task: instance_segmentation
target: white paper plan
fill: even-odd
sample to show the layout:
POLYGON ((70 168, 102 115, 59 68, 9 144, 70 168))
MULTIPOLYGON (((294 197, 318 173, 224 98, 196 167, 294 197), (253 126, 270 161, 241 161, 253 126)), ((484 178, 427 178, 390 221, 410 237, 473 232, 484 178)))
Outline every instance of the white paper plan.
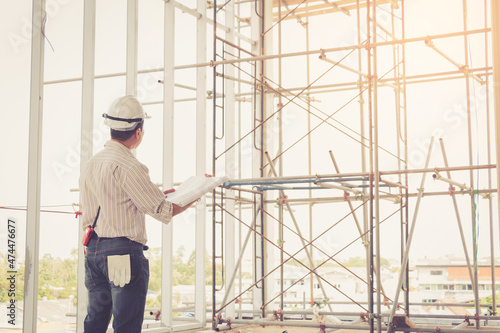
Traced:
POLYGON ((229 180, 227 176, 219 177, 193 176, 182 183, 176 188, 174 192, 168 194, 166 200, 172 203, 182 207, 198 199, 205 194, 211 191, 220 185, 229 180))

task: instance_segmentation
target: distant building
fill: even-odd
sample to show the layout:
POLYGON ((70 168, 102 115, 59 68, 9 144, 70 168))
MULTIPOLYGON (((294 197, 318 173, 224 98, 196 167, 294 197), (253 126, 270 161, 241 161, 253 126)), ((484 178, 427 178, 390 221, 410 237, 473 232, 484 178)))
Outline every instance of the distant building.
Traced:
MULTIPOLYGON (((417 288, 423 302, 433 302, 452 297, 458 302, 464 302, 474 300, 473 290, 469 270, 466 264, 465 260, 443 259, 434 259, 415 264, 417 288)), ((482 298, 492 295, 492 290, 493 286, 492 279, 492 270, 491 263, 484 260, 477 263, 479 297, 482 298)), ((500 275, 500 267, 495 267, 495 272, 496 280, 500 275)), ((500 282, 495 282, 495 289, 500 291, 500 282)), ((500 262, 496 263, 500 266, 500 262)))

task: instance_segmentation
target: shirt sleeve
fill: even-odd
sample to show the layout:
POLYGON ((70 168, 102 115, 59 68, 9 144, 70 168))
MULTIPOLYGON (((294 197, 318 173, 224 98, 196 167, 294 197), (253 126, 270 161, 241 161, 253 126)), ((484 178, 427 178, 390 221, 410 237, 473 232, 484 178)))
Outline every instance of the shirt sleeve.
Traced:
POLYGON ((127 172, 122 186, 124 191, 125 191, 139 211, 143 212, 164 223, 169 223, 172 217, 172 203, 165 201, 165 194, 151 181, 147 167, 143 165, 135 165, 127 172))

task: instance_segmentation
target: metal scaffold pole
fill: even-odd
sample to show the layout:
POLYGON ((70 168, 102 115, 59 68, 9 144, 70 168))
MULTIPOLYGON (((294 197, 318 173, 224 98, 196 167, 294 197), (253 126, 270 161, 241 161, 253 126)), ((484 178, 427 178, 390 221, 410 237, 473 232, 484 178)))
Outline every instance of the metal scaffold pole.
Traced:
POLYGON ((496 146, 497 180, 497 195, 499 215, 500 217, 500 168, 498 167, 500 158, 500 0, 491 0, 491 9, 492 39, 493 69, 493 82, 494 104, 496 146))
MULTIPOLYGON (((377 332, 380 333, 382 328, 381 307, 381 290, 382 286, 380 265, 381 261, 380 234, 380 200, 379 196, 380 194, 379 149, 379 120, 378 97, 378 73, 377 50, 376 45, 373 49, 372 56, 373 64, 371 77, 369 76, 368 80, 373 80, 375 83, 372 90, 373 96, 373 145, 374 153, 373 160, 374 168, 373 172, 374 184, 374 198, 373 196, 375 214, 373 220, 375 224, 375 259, 376 257, 374 275, 376 275, 376 302, 377 306, 375 316, 377 319, 377 332)), ((375 45, 377 41, 377 2, 374 0, 372 6, 372 15, 371 20, 372 24, 373 42, 375 45)))
MULTIPOLYGON (((210 66, 214 67, 214 89, 212 93, 214 107, 214 136, 220 120, 215 115, 219 103, 228 110, 247 96, 253 95, 253 122, 248 129, 243 130, 241 112, 238 121, 238 134, 229 136, 231 123, 235 122, 227 114, 222 116, 224 120, 225 150, 215 154, 215 138, 213 161, 215 170, 217 160, 226 159, 226 175, 231 165, 232 153, 238 150, 240 164, 245 140, 252 143, 252 178, 230 180, 221 194, 221 202, 238 202, 242 195, 231 195, 241 189, 235 186, 253 186, 265 198, 252 210, 254 222, 251 227, 253 234, 253 314, 255 320, 241 322, 260 323, 272 306, 278 306, 281 311, 274 318, 285 322, 286 293, 292 286, 286 288, 287 261, 294 258, 283 245, 287 236, 284 211, 287 210, 301 240, 309 270, 306 276, 319 278, 317 285, 326 299, 329 292, 323 288, 316 263, 325 253, 312 244, 316 204, 344 201, 339 197, 312 197, 313 188, 325 188, 344 190, 344 199, 349 205, 366 253, 367 310, 370 330, 380 332, 383 326, 382 305, 393 305, 392 316, 399 307, 399 293, 403 291, 406 315, 410 312, 409 258, 419 206, 423 196, 446 195, 446 191, 425 192, 423 188, 426 173, 444 171, 469 171, 472 187, 473 173, 485 169, 490 172, 494 165, 474 165, 472 158, 471 106, 472 79, 483 84, 492 70, 487 61, 482 68, 468 69, 469 48, 468 37, 474 34, 488 34, 490 30, 486 23, 483 29, 467 30, 467 1, 463 0, 464 27, 462 31, 446 33, 432 36, 407 38, 405 34, 405 1, 392 1, 388 3, 375 0, 351 0, 349 11, 330 1, 323 3, 349 15, 356 12, 357 40, 354 45, 310 51, 309 24, 310 11, 316 8, 313 2, 295 0, 291 2, 278 0, 273 3, 265 1, 250 1, 214 3, 214 56, 210 66), (444 168, 428 168, 432 143, 428 153, 425 168, 409 170, 407 97, 406 86, 411 83, 426 83, 452 79, 465 80, 467 95, 469 162, 467 166, 449 167, 446 159, 444 168), (325 180, 326 175, 314 175, 313 153, 316 148, 311 133, 323 123, 357 142, 361 150, 361 172, 340 173, 330 150, 336 173, 328 176, 343 181, 347 177, 355 177, 362 184, 353 186, 325 180), (453 64, 458 65, 452 58, 432 44, 432 40, 463 37, 466 65, 450 72, 418 73, 411 76, 406 75, 406 46, 411 43, 421 43, 427 41, 433 50, 453 64), (399 214, 401 229, 401 269, 396 297, 393 303, 386 297, 382 285, 382 245, 381 214, 387 207, 380 202, 388 199, 400 205, 390 216, 399 214), (252 28, 252 35, 259 43, 251 44, 248 52, 235 40, 243 30, 234 31, 232 5, 244 6, 247 2, 256 22, 246 21, 252 28), (310 93, 325 93, 358 90, 358 94, 331 115, 312 104, 310 93), (305 27, 306 51, 284 53, 282 47, 286 23, 291 17, 305 27), (384 147, 381 142, 385 142, 385 108, 381 104, 387 89, 394 89, 397 130, 395 147, 384 147), (284 71, 285 58, 307 56, 307 86, 289 88, 284 71), (308 156, 307 176, 285 176, 285 155, 301 141, 304 145, 307 137, 307 144, 302 152, 308 156), (283 145, 291 140, 283 120, 289 110, 297 108, 307 112, 307 133, 288 147, 283 145), (338 121, 333 115, 357 99, 359 103, 360 127, 338 121), (315 84, 334 67, 346 70, 358 78, 358 82, 338 82, 321 85, 315 84), (311 82, 312 62, 309 55, 320 54, 320 59, 334 65, 311 82), (359 208, 364 210, 364 229, 357 219, 351 202, 361 200, 348 195, 352 193, 365 194, 366 200, 359 208), (408 175, 422 173, 422 183, 417 193, 410 193, 408 175), (293 205, 308 205, 308 219, 299 219, 292 209, 293 205), (384 153, 395 159, 397 170, 383 171, 384 153), (233 92, 227 82, 236 76, 223 68, 238 68, 238 89, 233 92), (224 12, 226 40, 222 40, 216 32, 221 26, 216 12, 224 12), (382 56, 392 46, 392 67, 386 72, 387 64, 382 65, 382 56), (409 221, 409 200, 412 196, 417 198, 413 221, 409 221), (347 65, 349 54, 358 52, 358 67, 347 65), (381 12, 391 15, 392 29, 385 27, 381 18, 381 12), (339 61, 328 59, 327 54, 344 51, 345 56, 339 61), (309 243, 299 230, 309 220, 309 243), (229 45, 221 57, 216 50, 222 45, 229 45), (290 199, 285 195, 300 189, 304 191, 290 199), (256 63, 254 72, 242 68, 248 64, 256 63), (397 193, 385 192, 384 185, 396 189, 397 193), (280 224, 272 227, 268 217, 276 220, 280 224), (270 193, 279 193, 279 200, 273 200, 270 193), (277 218, 268 212, 278 207, 277 218), (273 33, 278 39, 277 44, 271 41, 273 33), (238 51, 225 54, 237 45, 238 51), (275 267, 273 255, 281 264, 275 267), (234 55, 242 51, 246 53, 243 57, 234 55), (215 67, 222 69, 223 75, 215 71, 215 67), (383 176, 394 176, 399 182, 383 176), (277 71, 272 71, 272 64, 277 65, 277 71), (278 143, 272 148, 273 138, 278 143), (277 46, 277 52, 273 52, 273 45, 277 46), (269 20, 274 14, 274 24, 269 20), (248 80, 239 76, 247 74, 248 80), (255 91, 245 91, 246 86, 255 91), (217 74, 223 81, 216 81, 217 74), (278 235, 271 235, 273 228, 278 235), (270 240, 277 240, 278 246, 270 240)), ((225 314, 241 318, 241 312, 236 311, 232 303, 246 292, 240 284, 240 296, 234 296, 233 283, 242 271, 243 253, 239 253, 237 263, 221 262, 231 274, 222 307, 213 312, 214 316, 224 309, 225 314)), ((226 215, 227 221, 243 222, 244 216, 240 208, 239 215, 227 204, 223 207, 217 204, 212 209, 226 215)), ((236 246, 225 238, 220 242, 226 253, 236 246)), ((479 307, 477 279, 472 274, 477 312, 479 307)), ((175 69, 195 68, 208 65, 199 62, 194 65, 179 66, 175 69)), ((477 257, 477 243, 473 237, 474 261, 477 257)), ((476 192, 486 194, 494 190, 490 187, 476 192)), ((234 234, 234 228, 226 226, 226 234, 234 234)), ((314 300, 313 287, 309 296, 314 300)), ((250 230, 244 243, 249 242, 250 230)), ((230 178, 242 175, 241 171, 230 178)), ((214 294, 213 301, 215 310, 216 298, 214 294)), ((238 17, 239 22, 246 22, 238 17)))
POLYGON ((373 95, 372 91, 373 87, 372 72, 372 45, 370 25, 371 20, 370 17, 371 1, 367 0, 366 5, 366 29, 367 71, 368 79, 367 79, 368 111, 369 151, 369 172, 370 176, 369 181, 369 198, 370 202, 368 223, 369 227, 369 258, 366 259, 369 261, 368 269, 369 279, 368 302, 370 333, 375 332, 374 319, 374 308, 375 302, 374 295, 374 273, 375 269, 374 256, 374 227, 374 218, 375 220, 374 211, 375 208, 374 191, 374 157, 373 120, 373 95))
MULTIPOLYGON (((212 265, 212 314, 211 318, 212 322, 212 329, 216 331, 218 323, 216 316, 216 310, 217 303, 216 292, 217 290, 216 285, 217 281, 216 258, 216 200, 215 189, 212 193, 212 251, 211 255, 212 265)), ((216 119, 217 97, 217 66, 213 66, 212 71, 212 150, 212 174, 215 174, 216 166, 216 119)), ((217 61, 217 0, 214 0, 213 5, 213 41, 212 60, 213 62, 217 61)))
MULTIPOLYGON (((496 306, 496 274, 495 251, 495 239, 494 232, 495 226, 493 214, 493 197, 489 195, 488 200, 490 231, 491 277, 492 285, 492 298, 491 315, 495 315, 497 313, 496 306)), ((487 160, 490 165, 491 163, 491 155, 492 151, 491 142, 491 123, 490 119, 491 115, 489 86, 491 81, 490 76, 485 76, 486 115, 486 119, 487 127, 486 131, 487 145, 487 160)), ((484 33, 485 53, 485 66, 489 67, 489 43, 488 34, 484 33)), ((488 1, 484 0, 484 24, 486 29, 488 25, 488 16, 489 12, 488 1)), ((491 168, 488 172, 488 188, 492 188, 492 171, 491 168)))
MULTIPOLYGON (((469 165, 473 166, 472 136, 471 102, 470 91, 469 62, 469 52, 468 37, 466 33, 463 34, 464 42, 465 64, 465 79, 466 96, 467 110, 468 138, 468 147, 469 165)), ((473 190, 470 195, 471 207, 472 234, 473 236, 472 245, 473 249, 473 263, 474 261, 473 272, 474 278, 472 281, 474 295, 476 314, 480 314, 479 307, 479 303, 477 261, 477 235, 477 219, 475 197, 473 190)), ((463 20, 464 32, 467 32, 467 0, 463 0, 463 20)), ((470 179, 470 187, 474 190, 474 177, 473 172, 471 169, 469 173, 470 179)), ((476 328, 480 327, 479 321, 476 321, 476 328)))
MULTIPOLYGON (((278 106, 279 110, 278 117, 278 143, 277 147, 278 152, 281 152, 283 148, 283 100, 282 95, 279 95, 278 100, 278 106)), ((282 5, 282 1, 280 0, 278 2, 278 54, 282 54, 282 15, 281 11, 282 5)), ((280 309, 284 309, 284 264, 280 268, 280 281, 279 285, 280 289, 280 309)), ((285 246, 284 229, 281 223, 278 228, 278 238, 283 248, 285 246)), ((279 86, 282 86, 282 58, 279 58, 278 63, 278 80, 279 86)), ((284 217, 284 209, 282 200, 280 200, 278 207, 278 217, 281 222, 284 217)), ((281 155, 278 161, 279 167, 278 172, 278 176, 283 176, 283 159, 281 155)), ((284 252, 280 250, 280 262, 284 262, 284 252)), ((283 320, 283 315, 280 315, 280 320, 283 320)))
MULTIPOLYGON (((404 92, 403 99, 403 106, 404 114, 403 112, 404 136, 404 162, 405 160, 404 170, 408 170, 408 131, 407 112, 406 73, 406 44, 401 44, 402 52, 402 70, 403 92, 404 92)), ((408 184, 409 186, 408 174, 404 174, 404 183, 407 187, 404 193, 404 216, 402 222, 404 226, 404 240, 402 243, 401 259, 403 259, 404 247, 408 239, 409 233, 409 197, 408 184)), ((410 313, 410 309, 409 302, 410 304, 409 287, 409 269, 407 266, 405 283, 406 289, 405 296, 407 313, 410 313)), ((405 39, 405 0, 401 0, 402 34, 402 39, 405 39)))

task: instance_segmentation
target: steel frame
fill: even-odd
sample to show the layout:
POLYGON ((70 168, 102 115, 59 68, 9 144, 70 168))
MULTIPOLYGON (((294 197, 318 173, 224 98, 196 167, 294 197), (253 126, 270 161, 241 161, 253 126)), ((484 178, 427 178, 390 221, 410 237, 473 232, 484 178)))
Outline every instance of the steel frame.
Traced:
MULTIPOLYGON (((368 138, 362 133, 355 133, 360 137, 362 149, 363 168, 368 165, 369 171, 363 170, 362 176, 368 176, 369 200, 370 207, 369 213, 365 210, 363 216, 365 232, 364 236, 370 236, 367 257, 376 261, 370 261, 367 270, 369 289, 376 293, 375 298, 370 291, 369 298, 370 330, 380 332, 382 328, 381 311, 381 295, 383 288, 380 279, 375 277, 380 275, 380 221, 380 215, 379 200, 389 197, 381 193, 380 184, 391 186, 399 189, 400 211, 402 230, 401 235, 402 263, 395 304, 392 309, 393 316, 398 306, 399 291, 403 288, 405 296, 404 304, 406 313, 409 313, 409 296, 407 263, 413 232, 416 223, 419 204, 424 194, 423 186, 430 156, 430 149, 424 169, 416 170, 409 170, 407 166, 408 154, 407 142, 406 85, 413 81, 422 83, 434 81, 436 76, 440 76, 438 80, 465 78, 467 95, 469 155, 469 166, 459 167, 455 170, 469 170, 471 187, 474 186, 472 175, 474 170, 478 170, 481 166, 474 166, 471 156, 471 142, 470 97, 469 78, 474 79, 482 84, 486 83, 491 73, 486 59, 486 68, 480 73, 481 77, 469 71, 468 61, 462 66, 432 44, 432 40, 436 38, 447 38, 453 36, 464 36, 465 58, 468 59, 468 49, 467 36, 473 33, 484 33, 487 46, 487 34, 490 30, 487 26, 485 19, 485 28, 474 31, 467 30, 467 2, 463 0, 464 26, 463 31, 430 37, 421 37, 406 39, 404 32, 404 1, 391 1, 392 27, 392 32, 382 28, 376 21, 378 6, 384 2, 366 0, 362 5, 360 1, 351 1, 357 3, 350 10, 357 9, 358 21, 358 31, 360 26, 360 7, 366 7, 367 41, 363 44, 358 36, 358 45, 344 47, 342 50, 359 50, 359 70, 344 66, 340 61, 333 61, 326 58, 326 52, 335 52, 340 50, 335 48, 327 50, 297 52, 286 54, 281 54, 281 20, 295 18, 301 25, 306 26, 303 15, 311 9, 307 6, 302 6, 300 16, 297 9, 306 1, 288 1, 283 5, 281 0, 276 0, 273 5, 278 8, 274 13, 275 24, 263 30, 261 37, 267 34, 273 29, 278 29, 278 53, 271 51, 260 41, 265 54, 240 59, 230 58, 221 59, 214 57, 210 64, 212 67, 233 65, 247 62, 277 59, 279 64, 278 77, 278 84, 272 81, 265 70, 260 78, 245 73, 259 85, 267 88, 267 92, 279 96, 277 111, 270 113, 267 106, 261 105, 269 116, 260 118, 258 125, 228 146, 226 140, 226 149, 214 154, 214 159, 218 160, 230 152, 245 139, 250 135, 256 137, 258 131, 262 130, 264 124, 275 116, 279 119, 278 147, 276 156, 272 158, 265 152, 267 163, 261 162, 261 173, 269 166, 272 170, 268 173, 275 176, 274 180, 258 177, 247 179, 232 181, 226 184, 227 189, 233 189, 237 186, 251 185, 262 191, 279 190, 281 199, 285 197, 283 189, 291 189, 281 184, 287 184, 293 179, 299 182, 310 182, 314 176, 317 180, 319 175, 282 177, 282 156, 288 149, 283 150, 282 133, 283 129, 280 116, 284 107, 297 98, 301 98, 305 91, 311 92, 311 84, 309 80, 305 88, 284 89, 281 79, 281 58, 304 55, 308 55, 320 53, 320 58, 333 64, 358 74, 360 80, 356 83, 347 84, 352 89, 359 89, 359 96, 367 98, 369 103, 360 103, 361 123, 364 123, 364 113, 368 115, 368 129, 368 138), (379 167, 379 153, 380 147, 378 141, 378 91, 386 81, 392 81, 396 99, 398 121, 399 125, 397 141, 398 142, 397 153, 393 156, 397 158, 399 167, 397 171, 382 171, 379 167), (423 42, 458 67, 457 75, 449 73, 423 75, 416 80, 406 76, 404 57, 406 43, 423 42), (377 48, 393 44, 393 54, 394 58, 393 77, 386 79, 380 78, 377 72, 377 48), (418 194, 408 192, 408 177, 409 173, 422 173, 422 183, 418 194), (401 38, 396 38, 394 16, 394 11, 400 4, 402 16, 401 38), (409 198, 417 196, 417 202, 410 231, 408 206, 409 198), (368 55, 367 67, 367 75, 361 72, 361 49, 366 49, 368 55), (395 174, 399 176, 399 183, 381 181, 382 174, 395 174), (392 37, 391 41, 377 42, 377 36, 379 29, 392 37), (285 93, 292 96, 285 105, 281 98, 286 97, 285 93), (280 168, 279 178, 274 165, 277 160, 280 168), (287 13, 283 16, 282 7, 286 8, 287 13), (366 152, 368 152, 369 162, 366 164, 366 152), (292 9, 290 3, 298 5, 292 9), (270 83, 279 88, 271 88, 270 83), (373 277, 369 272, 375 272, 373 277), (299 89, 298 93, 291 92, 299 89), (367 224, 367 220, 374 223, 367 224), (270 187, 271 182, 274 187, 270 187)), ((226 323, 229 327, 236 323, 259 323, 265 325, 261 315, 252 320, 231 320, 227 322, 220 318, 212 318, 215 323, 212 327, 217 328, 218 323, 226 323)), ((294 222, 293 214, 288 202, 284 200, 278 203, 279 213, 279 218, 276 218, 261 208, 261 211, 279 222, 281 231, 283 223, 283 207, 285 202, 294 222)), ((312 204, 322 202, 334 202, 334 197, 326 200, 316 199, 309 194, 309 198, 295 199, 295 203, 306 203, 312 208, 312 204)), ((476 313, 479 313, 479 300, 477 290, 477 269, 472 276, 472 267, 468 264, 474 289, 476 308, 476 313)), ((288 260, 283 260, 283 255, 285 251, 281 248, 281 264, 271 269, 271 272, 280 267, 281 285, 283 287, 283 264, 288 260)), ((220 309, 212 313, 217 313, 227 307, 227 295, 219 307, 214 296, 213 308, 220 309)), ((340 179, 344 176, 359 176, 359 173, 355 174, 341 175, 331 152, 330 152, 337 174, 329 175, 340 179)), ((308 132, 302 137, 298 141, 308 138, 309 164, 311 159, 310 126, 308 132)), ((283 308, 283 295, 285 291, 282 287, 280 293, 275 298, 280 297, 280 312, 283 308)), ((336 5, 331 11, 347 12, 343 8, 336 5)), ((491 238, 492 267, 494 265, 493 237, 491 238)), ((461 232, 464 250, 469 263, 468 254, 462 232, 461 232)), ((445 169, 449 169, 443 145, 442 151, 445 162, 445 169)), ((457 219, 460 231, 462 229, 459 213, 456 209, 457 219)), ((263 301, 261 309, 267 308, 271 302, 263 301)), ((311 101, 306 102, 310 118, 311 101)), ((387 328, 388 332, 397 329, 390 324, 387 328)), ((487 192, 491 193, 497 191, 490 186, 487 192)), ((324 92, 339 91, 344 89, 332 89, 324 92)), ((490 216, 490 227, 493 231, 493 222, 490 216)), ((277 319, 283 321, 283 315, 278 315, 277 319)), ((487 2, 485 2, 485 17, 487 14, 487 2)), ((294 187, 293 189, 307 189, 307 187, 294 187)), ((444 195, 449 193, 443 192, 432 195, 444 195)), ((471 194, 471 207, 475 204, 471 194)), ((218 130, 214 121, 214 133, 218 130)), ((278 239, 282 241, 282 230, 278 239)), ((265 235, 261 234, 261 238, 268 239, 265 235)), ((265 281, 267 274, 260 278, 265 281)), ((473 240, 474 251, 476 251, 476 245, 473 240)), ((296 225, 299 235, 301 229, 296 225)), ((358 218, 355 218, 359 230, 358 218)), ((255 88, 262 93, 263 89, 255 88)), ((223 42, 223 38, 215 37, 223 42)), ((311 15, 316 15, 320 12, 315 12, 311 15)), ((363 131, 366 125, 361 125, 363 131)), ((313 216, 311 208, 309 215, 313 216)), ((351 203, 352 198, 346 200, 351 203)), ((492 211, 490 198, 490 212, 492 211)), ((233 283, 234 276, 229 283, 233 283)), ((310 225, 313 220, 310 216, 310 225)), ((214 150, 218 149, 214 144, 214 150)), ((269 267, 265 271, 269 273, 269 267)), ((455 203, 457 200, 452 196, 455 203)), ((323 187, 328 186, 326 182, 323 187)), ((492 280, 494 285, 494 274, 492 280)), ((237 295, 234 300, 239 299, 237 295)), ((205 64, 195 64, 199 66, 205 64)))
MULTIPOLYGON (((408 191, 408 174, 421 173, 423 182, 427 172, 470 170, 469 188, 474 188, 473 170, 488 169, 489 188, 476 193, 497 193, 500 206, 500 169, 497 167, 497 189, 492 188, 491 179, 490 136, 488 130, 488 165, 474 165, 471 152, 470 79, 493 85, 496 144, 496 157, 500 154, 500 0, 485 0, 485 25, 483 29, 467 30, 467 1, 463 0, 464 31, 406 39, 404 20, 405 0, 354 0, 324 1, 274 0, 277 11, 266 1, 224 1, 221 6, 214 1, 213 20, 208 19, 205 1, 198 0, 196 11, 176 1, 165 1, 165 68, 137 70, 137 0, 128 0, 127 72, 94 76, 95 30, 95 0, 84 1, 83 77, 43 82, 43 54, 44 0, 33 0, 32 62, 26 246, 26 270, 24 331, 36 331, 38 244, 40 192, 41 123, 44 85, 82 80, 82 119, 81 166, 92 156, 92 145, 87 142, 92 132, 94 80, 103 77, 126 76, 126 93, 134 94, 137 87, 137 73, 164 72, 164 99, 164 131, 163 164, 163 187, 171 187, 173 183, 173 111, 175 103, 190 99, 174 100, 174 86, 196 91, 197 111, 197 174, 204 173, 206 150, 204 136, 206 129, 206 68, 214 68, 213 102, 224 101, 227 109, 239 110, 239 114, 226 112, 224 118, 225 144, 217 143, 217 118, 213 119, 213 172, 224 155, 225 170, 232 180, 221 193, 220 203, 216 204, 215 191, 212 198, 214 215, 217 209, 225 214, 225 243, 226 267, 234 272, 225 288, 226 299, 233 300, 220 306, 217 302, 214 276, 212 323, 214 328, 221 324, 257 323, 263 325, 283 325, 284 315, 278 315, 278 323, 265 320, 271 298, 280 297, 279 305, 282 311, 285 303, 283 286, 277 295, 265 281, 272 270, 280 269, 280 278, 283 283, 285 249, 270 241, 272 219, 283 225, 285 211, 293 217, 292 206, 302 204, 309 204, 309 229, 314 224, 313 205, 318 203, 348 201, 352 216, 356 216, 351 202, 361 199, 346 194, 356 185, 365 199, 359 207, 363 212, 363 226, 356 219, 360 237, 366 244, 369 327, 357 325, 320 325, 304 322, 303 327, 367 329, 380 332, 383 324, 381 307, 383 290, 380 277, 380 224, 385 220, 380 217, 379 200, 394 197, 380 192, 383 185, 397 188, 400 206, 392 215, 400 213, 402 261, 398 292, 393 303, 392 316, 396 311, 400 289, 405 291, 404 308, 409 313, 408 275, 406 270, 413 229, 416 223, 419 202, 423 195, 448 195, 449 191, 426 193, 422 185, 417 194, 408 191), (303 94, 334 92, 346 90, 358 90, 361 133, 355 133, 361 146, 362 173, 341 173, 331 152, 335 174, 283 176, 283 134, 286 130, 281 121, 286 105, 302 98, 308 118, 308 161, 311 174, 311 116, 317 116, 310 97, 303 94), (444 168, 408 169, 406 84, 463 78, 467 93, 469 165, 449 167, 443 147, 444 168), (331 14, 357 14, 358 44, 321 50, 310 50, 308 41, 306 51, 287 53, 281 51, 282 25, 284 20, 295 19, 307 29, 307 22, 313 16, 331 14), (282 70, 281 59, 302 56, 322 55, 323 60, 358 74, 358 81, 316 87, 308 74, 306 86, 285 88, 281 76, 282 70), (241 261, 245 246, 237 248, 235 222, 243 223, 242 212, 247 201, 252 202, 253 220, 245 245, 253 234, 254 282, 261 287, 253 295, 254 315, 252 320, 228 319, 243 312, 232 303, 237 299, 233 281, 239 274, 241 295, 241 261), (398 160, 398 170, 380 170, 378 90, 388 86, 394 88, 399 127, 397 152, 393 154, 398 160), (426 44, 458 67, 458 71, 407 76, 404 61, 406 44, 418 42, 426 44), (197 55, 196 64, 175 66, 174 55, 175 7, 198 18, 197 55), (286 200, 283 186, 294 180, 309 182, 324 179, 324 186, 336 184, 330 178, 342 179, 348 177, 360 177, 361 184, 340 188, 345 197, 313 198, 312 184, 307 197, 286 200), (486 51, 485 68, 470 69, 468 62, 468 35, 484 33, 486 49, 489 45, 488 35, 491 31, 492 67, 486 51), (466 63, 462 66, 434 45, 431 41, 458 36, 463 37, 466 63), (379 77, 377 51, 382 46, 393 46, 393 77, 387 78, 379 77), (252 179, 241 179, 242 152, 241 143, 249 135, 253 136, 252 161, 252 179), (243 96, 251 96, 254 126, 250 133, 242 133, 243 113, 241 109, 243 96), (329 59, 326 54, 349 50, 358 54, 358 69, 347 67, 339 61, 329 59), (196 88, 175 84, 175 71, 197 68, 196 88), (393 31, 385 30, 375 19, 383 4, 390 4, 393 31), (205 33, 207 24, 214 26, 214 58, 206 62, 206 42, 205 33), (273 201, 266 193, 277 190, 281 193, 277 219, 272 208, 273 201), (410 231, 408 206, 410 197, 417 197, 417 205, 410 231), (273 268, 271 244, 279 248, 282 264, 273 268), (217 95, 216 71, 224 67, 223 91, 217 95), (271 120, 279 116, 278 141, 273 143, 271 120), (247 5, 252 7, 250 19, 242 18, 239 7, 247 5), (399 7, 401 14, 400 38, 398 38, 394 12, 399 7), (256 74, 243 76, 243 64, 254 64, 256 74), (277 82, 273 82, 272 59, 279 62, 277 82), (271 32, 278 29, 278 51, 274 52, 271 32), (398 175, 399 183, 380 180, 383 175, 398 175), (228 50, 220 61, 215 55, 220 44, 228 50), (367 41, 361 41, 361 22, 366 23, 367 41), (393 40, 378 41, 379 30, 390 36, 393 40), (274 112, 273 93, 279 96, 278 111, 274 112), (225 25, 217 21, 218 12, 225 14, 225 25), (253 84, 250 92, 240 84, 249 82, 253 84), (244 198, 249 192, 260 201, 244 198), (226 318, 216 318, 215 313, 225 312, 226 318), (248 52, 245 56, 236 55, 236 50, 248 52), (488 12, 491 16, 491 28, 487 26, 488 12), (247 189, 258 184, 261 191, 247 189), (225 38, 219 38, 219 31, 225 32, 225 38), (268 181, 278 186, 270 189, 268 181), (250 36, 242 31, 251 28, 250 36), (268 152, 277 151, 274 159, 268 152), (361 52, 366 52, 365 64, 361 52), (363 9, 367 17, 360 17, 363 9), (232 169, 235 162, 239 171, 232 169), (238 252, 240 260, 234 260, 238 252)), ((170 225, 163 228, 163 269, 162 328, 153 329, 160 332, 172 329, 172 264, 172 230, 170 225)), ((204 272, 204 222, 206 210, 200 205, 197 209, 197 272, 204 272)), ((83 282, 83 258, 79 257, 77 332, 82 332, 86 298, 83 282)), ((196 278, 196 326, 204 326, 205 294, 203 276, 196 278)), ((310 275, 315 275, 312 232, 309 240, 302 236, 297 223, 296 228, 305 249, 310 249, 310 275)), ((493 205, 491 195, 489 199, 490 221, 491 265, 494 269, 493 205)), ((477 272, 470 263, 468 267, 474 287, 476 312, 479 313, 478 282, 477 272)), ((418 328, 404 331, 434 332, 435 329, 418 328)), ((333 127, 330 116, 321 120, 333 127)), ((283 242, 283 229, 280 229, 279 241, 283 242)), ((400 329, 388 325, 388 332, 400 329)), ((461 225, 460 216, 456 210, 457 222, 461 225)), ((473 258, 477 257, 475 239, 473 258)), ((466 257, 467 250, 462 236, 466 257)), ((492 292, 495 300, 495 287, 492 292)))

